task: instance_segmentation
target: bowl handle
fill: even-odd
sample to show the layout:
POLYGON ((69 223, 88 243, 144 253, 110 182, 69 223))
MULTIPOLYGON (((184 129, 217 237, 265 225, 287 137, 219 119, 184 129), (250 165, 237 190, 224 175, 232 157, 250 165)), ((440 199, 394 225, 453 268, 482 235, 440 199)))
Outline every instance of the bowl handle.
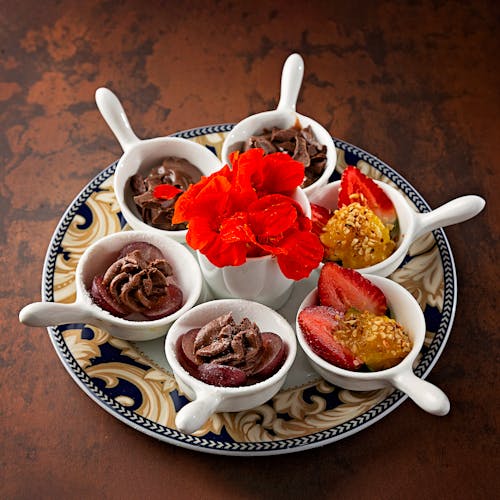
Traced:
POLYGON ((450 407, 450 403, 448 398, 444 392, 436 386, 418 377, 412 372, 397 374, 391 381, 392 385, 404 392, 420 407, 424 410, 434 415, 441 416, 448 414, 450 407))
POLYGON ((282 72, 281 83, 280 99, 277 110, 296 110, 296 104, 302 82, 304 71, 304 63, 302 58, 299 54, 295 53, 289 56, 285 62, 282 72))
POLYGON ((97 89, 95 96, 96 103, 99 110, 104 119, 119 142, 124 152, 128 151, 131 147, 140 141, 133 131, 122 105, 116 95, 107 88, 102 87, 97 89))
POLYGON ((38 302, 27 305, 20 311, 19 316, 20 322, 28 326, 43 327, 73 323, 91 323, 95 318, 93 314, 87 309, 85 305, 77 303, 68 304, 49 302, 38 302))
POLYGON ((426 233, 441 227, 445 227, 450 225, 463 222, 477 215, 485 207, 485 200, 479 196, 473 195, 467 195, 455 199, 429 212, 418 214, 416 218, 416 226, 415 239, 426 233))
POLYGON ((208 389, 203 395, 182 407, 177 414, 175 419, 175 423, 178 430, 184 433, 190 434, 201 428, 211 415, 216 412, 221 401, 219 396, 218 396, 208 389))

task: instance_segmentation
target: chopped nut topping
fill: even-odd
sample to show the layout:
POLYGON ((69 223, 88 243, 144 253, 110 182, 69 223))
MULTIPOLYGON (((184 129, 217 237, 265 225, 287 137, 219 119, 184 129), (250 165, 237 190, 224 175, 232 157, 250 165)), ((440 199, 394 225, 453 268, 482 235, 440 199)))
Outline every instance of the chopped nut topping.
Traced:
POLYGON ((382 222, 369 208, 357 202, 354 202, 335 211, 333 215, 326 225, 320 239, 327 248, 325 253, 327 260, 341 261, 343 265, 356 269, 376 264, 391 255, 395 248, 395 244, 390 237, 389 229, 382 222))
POLYGON ((388 368, 397 364, 410 352, 412 345, 410 338, 402 326, 394 320, 386 316, 378 316, 366 311, 362 312, 352 309, 345 314, 334 334, 336 339, 362 359, 370 370, 378 370, 388 368))

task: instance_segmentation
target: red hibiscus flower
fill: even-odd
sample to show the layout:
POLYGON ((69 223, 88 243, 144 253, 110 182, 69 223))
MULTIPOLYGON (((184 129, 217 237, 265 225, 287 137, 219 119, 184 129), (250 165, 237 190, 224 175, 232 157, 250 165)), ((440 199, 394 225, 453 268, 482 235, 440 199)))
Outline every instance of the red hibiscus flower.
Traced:
POLYGON ((192 248, 200 251, 217 267, 242 265, 248 257, 272 255, 276 258, 281 270, 286 277, 297 280, 307 277, 321 262, 323 255, 323 247, 318 237, 311 232, 312 223, 305 215, 300 205, 289 196, 302 182, 304 175, 304 166, 284 153, 264 154, 262 149, 252 149, 244 153, 235 152, 230 157, 232 168, 226 165, 219 171, 207 177, 203 177, 198 183, 189 187, 176 202, 173 223, 188 222, 187 242, 192 248))

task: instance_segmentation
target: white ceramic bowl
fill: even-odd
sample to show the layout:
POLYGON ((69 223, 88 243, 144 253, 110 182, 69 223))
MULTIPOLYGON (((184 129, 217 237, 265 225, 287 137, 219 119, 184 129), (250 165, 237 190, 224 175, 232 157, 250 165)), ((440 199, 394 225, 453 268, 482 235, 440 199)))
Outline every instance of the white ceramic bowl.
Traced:
POLYGON ((366 391, 378 389, 389 386, 395 387, 406 393, 416 404, 429 413, 442 416, 449 412, 450 406, 448 398, 440 389, 416 376, 413 371, 413 365, 424 343, 426 328, 424 316, 417 301, 407 290, 400 285, 386 278, 375 276, 364 276, 381 289, 386 297, 388 305, 392 313, 392 317, 402 325, 408 333, 413 344, 411 351, 399 364, 391 368, 374 372, 359 372, 347 370, 337 367, 317 355, 310 347, 304 337, 298 321, 298 315, 303 308, 318 304, 317 288, 310 292, 298 308, 296 327, 298 341, 314 369, 326 380, 336 386, 356 391, 366 391))
MULTIPOLYGON (((197 251, 198 261, 204 278, 214 297, 218 299, 233 298, 239 298, 256 301, 274 309, 279 309, 288 299, 291 294, 295 281, 284 276, 274 256, 268 255, 247 258, 246 262, 238 266, 225 266, 220 268, 211 263, 201 252, 197 251)), ((300 204, 306 217, 311 217, 311 206, 302 188, 297 188, 291 197, 300 204)))
POLYGON ((49 326, 72 323, 87 323, 102 328, 115 337, 127 340, 138 341, 152 340, 165 334, 174 321, 197 303, 202 289, 202 278, 200 269, 192 253, 183 245, 163 235, 149 232, 125 231, 106 236, 87 248, 78 262, 75 275, 76 301, 70 304, 47 302, 33 303, 23 308, 19 314, 20 321, 29 326, 49 326), (112 264, 121 248, 132 242, 147 242, 159 248, 172 268, 174 277, 183 294, 183 306, 173 314, 157 320, 133 321, 114 316, 94 303, 89 292, 94 276, 101 274, 112 264))
MULTIPOLYGON (((438 228, 466 221, 479 213, 485 205, 484 199, 475 195, 469 195, 457 198, 432 211, 425 213, 419 213, 414 210, 399 191, 386 183, 375 180, 393 202, 397 214, 399 227, 399 236, 396 242, 396 249, 393 254, 379 263, 368 267, 357 269, 361 274, 368 274, 386 277, 393 273, 400 265, 405 257, 411 244, 419 237, 438 228)), ((332 210, 337 209, 340 181, 335 181, 321 188, 310 196, 310 202, 332 210)))
POLYGON ((295 358, 296 352, 296 338, 293 330, 289 323, 275 311, 259 303, 238 299, 228 299, 208 302, 198 305, 179 318, 171 327, 165 341, 165 351, 167 359, 182 392, 192 401, 184 406, 177 414, 175 421, 177 427, 181 432, 192 433, 201 427, 211 415, 217 412, 235 412, 250 409, 263 404, 275 395, 282 386, 295 358), (277 372, 267 379, 256 384, 242 387, 218 387, 205 383, 189 374, 178 361, 176 353, 176 346, 178 338, 192 329, 202 327, 210 321, 231 311, 235 321, 239 322, 245 317, 256 323, 262 332, 273 332, 279 335, 287 345, 288 353, 285 362, 277 372))
POLYGON ((326 185, 335 168, 337 156, 335 145, 329 132, 315 120, 296 112, 296 104, 304 72, 304 63, 302 57, 298 54, 292 54, 287 58, 282 71, 280 100, 277 109, 256 114, 248 117, 238 123, 227 136, 222 147, 221 157, 223 164, 230 164, 229 157, 230 153, 241 148, 249 136, 262 134, 264 129, 270 129, 274 127, 285 129, 292 127, 298 121, 303 129, 310 126, 318 142, 327 147, 327 162, 326 167, 321 177, 309 186, 305 187, 304 190, 307 196, 313 193, 317 188, 326 185))
POLYGON ((109 90, 105 88, 99 88, 96 92, 96 103, 103 117, 120 143, 124 152, 117 165, 114 176, 114 189, 115 195, 125 219, 133 229, 166 235, 184 244, 187 230, 164 230, 153 227, 144 222, 134 202, 129 184, 129 180, 132 176, 140 171, 147 175, 152 167, 159 165, 165 157, 175 157, 185 159, 198 168, 205 177, 219 170, 222 165, 217 156, 204 146, 182 138, 170 137, 161 137, 144 140, 137 139, 130 125, 124 110, 117 97, 109 90))

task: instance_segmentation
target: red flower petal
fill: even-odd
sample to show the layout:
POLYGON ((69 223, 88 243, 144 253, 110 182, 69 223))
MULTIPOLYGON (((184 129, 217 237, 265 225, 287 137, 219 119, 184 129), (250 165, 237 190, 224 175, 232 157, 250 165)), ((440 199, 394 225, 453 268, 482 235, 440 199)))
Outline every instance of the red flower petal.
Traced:
POLYGON ((302 163, 292 159, 287 153, 273 153, 266 156, 264 165, 265 171, 265 177, 260 190, 266 193, 289 193, 302 184, 305 173, 305 168, 302 163))
POLYGON ((264 151, 259 148, 253 148, 243 153, 235 152, 231 154, 230 159, 235 178, 234 184, 236 188, 242 186, 245 188, 250 185, 252 189, 259 190, 264 181, 265 169, 264 151))
POLYGON ((306 217, 302 209, 299 204, 300 209, 300 213, 297 220, 297 228, 301 231, 312 231, 312 221, 310 218, 306 217))
POLYGON ((230 182, 226 176, 221 174, 220 175, 212 174, 211 176, 189 187, 187 191, 182 194, 176 202, 174 214, 171 222, 178 223, 188 221, 194 217, 201 216, 206 216, 210 214, 222 214, 227 207, 231 186, 230 182))
POLYGON ((181 188, 168 184, 160 184, 155 187, 153 191, 153 197, 160 199, 165 199, 167 200, 175 198, 178 194, 183 192, 181 188))
POLYGON ((232 191, 231 195, 232 207, 233 211, 244 211, 248 205, 258 199, 256 186, 261 184, 261 173, 262 169, 260 165, 262 161, 263 150, 253 149, 241 154, 238 152, 233 152, 230 157, 233 175, 232 182, 232 191))
POLYGON ((196 217, 191 220, 186 238, 187 243, 194 249, 198 250, 206 256, 210 262, 219 267, 231 265, 236 266, 243 264, 246 260, 246 255, 247 245, 241 242, 231 243, 224 242, 220 235, 214 226, 213 221, 209 218, 196 217))
POLYGON ((241 212, 239 212, 224 220, 220 226, 220 235, 222 240, 226 243, 235 243, 239 242, 250 243, 255 243, 256 239, 252 230, 248 223, 248 214, 241 212))
POLYGON ((262 251, 264 255, 267 254, 277 256, 281 254, 286 253, 286 249, 285 249, 280 246, 280 242, 283 240, 283 236, 281 234, 279 238, 259 238, 256 244, 256 246, 262 251))
POLYGON ((324 249, 318 237, 310 232, 294 231, 283 238, 280 244, 281 249, 285 251, 277 255, 277 260, 281 270, 286 277, 295 280, 299 280, 308 277, 313 270, 318 267, 323 257, 324 249))
POLYGON ((253 148, 243 153, 235 152, 230 155, 230 160, 237 180, 237 184, 240 185, 244 182, 250 182, 254 189, 258 192, 259 196, 274 193, 289 193, 302 184, 305 173, 305 168, 302 163, 292 159, 288 154, 279 152, 265 155, 263 150, 259 148, 253 148))
POLYGON ((218 236, 217 223, 209 218, 195 217, 189 221, 189 226, 186 238, 187 243, 194 249, 205 253, 205 248, 209 247, 218 236))
POLYGON ((271 194, 263 197, 249 206, 249 219, 254 233, 260 236, 268 237, 280 235, 290 228, 297 221, 298 213, 294 202, 291 198, 278 194, 271 194))

